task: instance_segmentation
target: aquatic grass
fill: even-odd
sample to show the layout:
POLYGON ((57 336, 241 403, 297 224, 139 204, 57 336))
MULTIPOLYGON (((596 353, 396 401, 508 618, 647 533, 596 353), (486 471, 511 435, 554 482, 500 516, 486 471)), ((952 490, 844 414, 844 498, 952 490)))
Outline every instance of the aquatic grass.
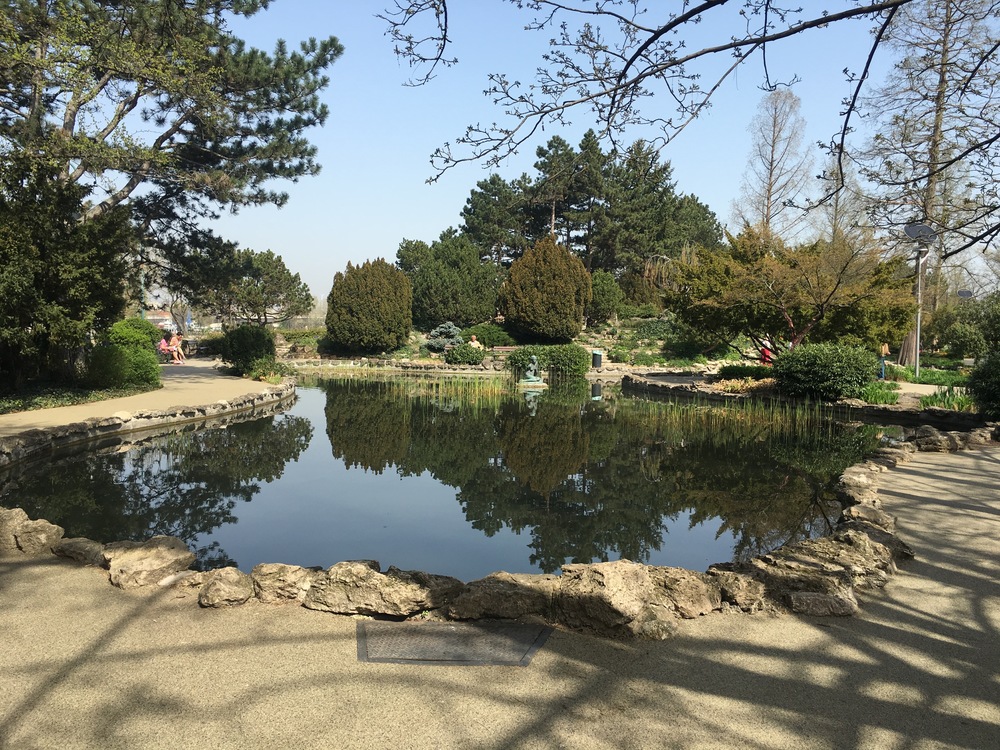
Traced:
POLYGON ((878 405, 890 405, 897 404, 899 399, 899 386, 898 382, 881 381, 876 381, 867 384, 862 388, 861 399, 869 404, 878 405))
POLYGON ((478 375, 472 376, 452 375, 444 376, 406 375, 395 373, 364 371, 339 372, 336 376, 317 377, 313 384, 320 385, 325 382, 364 386, 368 388, 375 384, 386 397, 420 401, 430 405, 449 408, 459 405, 476 409, 497 409, 504 399, 514 393, 514 379, 508 371, 486 376, 478 375))
POLYGON ((976 411, 975 401, 962 389, 949 386, 945 387, 939 387, 935 393, 919 397, 921 408, 935 407, 958 411, 971 412, 976 411))
POLYGON ((692 402, 680 404, 666 400, 633 400, 630 409, 619 412, 618 416, 626 425, 634 418, 638 430, 647 429, 646 424, 652 424, 657 431, 659 439, 671 444, 682 445, 696 435, 703 441, 718 448, 728 448, 754 442, 808 441, 833 435, 842 429, 829 415, 820 402, 805 402, 799 405, 746 401, 723 405, 692 402))

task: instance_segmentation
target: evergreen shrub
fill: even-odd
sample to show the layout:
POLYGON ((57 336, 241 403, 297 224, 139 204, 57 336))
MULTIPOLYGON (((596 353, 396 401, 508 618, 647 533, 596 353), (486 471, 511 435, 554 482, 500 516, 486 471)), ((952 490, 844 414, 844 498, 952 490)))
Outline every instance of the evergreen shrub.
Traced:
POLYGON ((500 289, 499 305, 507 326, 529 339, 547 342, 570 342, 582 329, 585 309, 592 296, 590 276, 580 259, 549 237, 545 237, 512 264, 508 277, 500 289))
POLYGON ((624 293, 612 274, 606 270, 594 270, 591 278, 592 288, 592 298, 586 309, 587 319, 592 323, 602 323, 616 316, 625 299, 624 293))
POLYGON ((226 331, 220 343, 220 355, 223 360, 231 365, 232 370, 240 375, 247 375, 252 371, 258 360, 269 358, 273 359, 276 352, 274 334, 271 329, 248 324, 244 324, 236 328, 226 331))
POLYGON ((146 319, 132 318, 114 323, 109 329, 106 342, 94 349, 88 357, 86 381, 94 388, 118 388, 130 386, 144 386, 155 387, 160 385, 160 374, 159 363, 156 353, 156 346, 162 337, 162 331, 146 319))
POLYGON ((146 342, 154 352, 163 336, 164 331, 146 319, 138 318, 129 318, 113 324, 109 330, 108 338, 112 343, 122 346, 140 345, 142 342, 146 342))
POLYGON ((478 342, 488 349, 498 346, 515 346, 518 342, 501 326, 494 323, 483 323, 463 329, 461 333, 463 340, 467 341, 471 340, 472 334, 476 336, 478 342))
POLYGON ((783 394, 793 397, 806 397, 826 401, 834 401, 844 398, 859 398, 866 384, 876 379, 878 368, 878 359, 874 353, 864 348, 829 344, 811 344, 799 346, 777 357, 772 367, 778 390, 783 394))
POLYGON ((397 349, 407 342, 412 326, 412 288, 407 276, 399 269, 382 259, 377 259, 356 267, 349 263, 344 273, 336 273, 328 299, 326 322, 328 344, 334 351, 366 353, 378 353, 397 349))
POLYGON ((439 353, 445 351, 447 347, 460 345, 464 341, 461 330, 453 323, 450 321, 439 325, 428 333, 426 345, 429 351, 439 353))
POLYGON ((158 358, 152 350, 145 348, 118 345, 113 343, 107 343, 97 347, 91 352, 88 363, 87 378, 88 384, 96 388, 120 388, 130 386, 144 386, 155 387, 160 385, 160 368, 158 358))
POLYGON ((449 364, 480 365, 483 361, 486 355, 486 351, 482 348, 476 348, 467 343, 463 343, 456 346, 449 350, 445 351, 444 356, 445 361, 449 364))
POLYGON ((987 351, 987 344, 982 332, 977 326, 962 322, 956 322, 945 330, 941 337, 940 342, 948 351, 951 356, 956 358, 973 357, 979 357, 987 351))
POLYGON ((980 413, 990 420, 1000 419, 1000 355, 994 353, 980 360, 972 370, 968 378, 966 387, 980 413))

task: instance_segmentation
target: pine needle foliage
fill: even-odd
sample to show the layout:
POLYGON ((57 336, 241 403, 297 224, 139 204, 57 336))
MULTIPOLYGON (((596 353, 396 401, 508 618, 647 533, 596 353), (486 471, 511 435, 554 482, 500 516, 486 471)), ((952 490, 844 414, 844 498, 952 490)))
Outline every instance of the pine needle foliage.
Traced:
POLYGON ((500 289, 500 308, 508 327, 527 338, 543 342, 562 343, 571 341, 582 329, 585 308, 591 300, 591 279, 582 262, 552 238, 547 236, 512 264, 509 277, 500 289))
POLYGON ((410 282, 403 272, 383 259, 377 259, 356 267, 349 263, 344 273, 336 273, 328 299, 326 323, 329 341, 335 350, 354 353, 378 353, 397 349, 406 343, 412 327, 412 292, 410 282))

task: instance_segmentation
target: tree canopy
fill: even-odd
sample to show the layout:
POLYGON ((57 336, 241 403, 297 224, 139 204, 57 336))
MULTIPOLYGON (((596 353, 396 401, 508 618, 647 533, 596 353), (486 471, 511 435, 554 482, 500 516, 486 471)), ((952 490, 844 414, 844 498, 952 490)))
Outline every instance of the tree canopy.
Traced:
POLYGON ((283 322, 308 312, 313 307, 313 298, 307 284, 286 267, 281 257, 268 250, 259 253, 249 249, 239 249, 225 267, 217 270, 218 282, 207 286, 199 297, 200 304, 214 314, 229 321, 253 323, 260 326, 283 322))
POLYGON ((130 0, 121 3, 104 0, 12 1, 0 21, 0 151, 23 153, 56 169, 59 181, 95 188, 93 199, 82 218, 93 218, 131 198, 141 219, 150 224, 159 218, 203 212, 210 206, 241 206, 284 202, 288 197, 267 185, 274 178, 293 179, 318 172, 314 148, 302 135, 307 128, 323 124, 329 114, 318 93, 329 83, 323 72, 343 51, 336 38, 304 41, 294 53, 280 40, 272 56, 248 46, 229 31, 226 18, 252 16, 269 6, 268 0, 130 0))
POLYGON ((859 343, 874 345, 881 340, 897 340, 909 324, 913 303, 901 258, 884 259, 878 245, 849 242, 841 236, 790 248, 747 227, 739 236, 730 236, 730 247, 715 251, 697 251, 661 265, 659 279, 667 291, 669 304, 685 322, 697 330, 716 334, 723 342, 742 334, 761 344, 764 340, 788 342, 794 347, 806 340, 849 337, 859 343))
MULTIPOLYGON (((832 0, 794 5, 778 0, 706 0, 681 4, 571 0, 536 0, 515 3, 525 15, 525 30, 551 36, 533 81, 524 82, 499 70, 489 74, 485 93, 504 115, 490 125, 475 124, 431 156, 437 176, 460 163, 474 161, 494 167, 544 129, 569 123, 582 110, 590 110, 601 137, 617 145, 633 126, 658 131, 656 146, 668 144, 710 106, 722 83, 758 63, 762 88, 769 91, 799 81, 793 70, 778 73, 768 66, 768 51, 794 37, 816 39, 834 27, 854 24, 858 44, 843 46, 841 56, 809 64, 826 64, 843 73, 851 91, 844 99, 841 118, 828 143, 836 167, 827 173, 831 193, 843 187, 843 167, 852 156, 849 138, 873 100, 882 98, 871 71, 888 57, 907 73, 907 93, 891 102, 897 113, 910 120, 909 132, 920 146, 946 142, 935 137, 947 134, 948 149, 935 151, 918 148, 914 158, 898 162, 901 171, 872 170, 882 181, 885 194, 919 193, 935 183, 972 184, 979 193, 955 215, 937 213, 940 229, 951 233, 950 254, 991 242, 1000 234, 1000 188, 993 176, 1000 165, 996 43, 998 18, 993 0, 832 0), (948 111, 943 121, 925 115, 948 111)), ((416 83, 427 83, 441 67, 452 65, 448 20, 466 5, 456 0, 397 0, 381 16, 402 57, 417 68, 416 83)), ((885 230, 936 216, 920 203, 881 212, 885 230)), ((876 129, 885 132, 896 123, 880 122, 876 129)))

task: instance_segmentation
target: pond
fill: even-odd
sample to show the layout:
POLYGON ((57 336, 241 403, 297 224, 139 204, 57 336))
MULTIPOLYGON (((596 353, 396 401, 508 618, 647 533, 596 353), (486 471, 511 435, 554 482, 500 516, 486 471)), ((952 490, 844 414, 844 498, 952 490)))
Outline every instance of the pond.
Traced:
POLYGON ((360 559, 473 580, 494 571, 557 572, 564 563, 620 559, 703 570, 711 564, 750 558, 796 539, 824 534, 840 512, 830 490, 840 473, 879 445, 879 428, 842 426, 810 411, 757 407, 726 408, 656 402, 616 395, 593 401, 587 383, 569 384, 540 393, 518 393, 500 381, 408 379, 341 379, 299 386, 296 404, 283 414, 214 429, 150 438, 121 453, 68 457, 7 481, 0 503, 64 526, 67 537, 82 536, 104 542, 163 534, 180 537, 196 551, 200 568, 236 565, 246 572, 261 561, 327 567, 341 560, 360 559))

